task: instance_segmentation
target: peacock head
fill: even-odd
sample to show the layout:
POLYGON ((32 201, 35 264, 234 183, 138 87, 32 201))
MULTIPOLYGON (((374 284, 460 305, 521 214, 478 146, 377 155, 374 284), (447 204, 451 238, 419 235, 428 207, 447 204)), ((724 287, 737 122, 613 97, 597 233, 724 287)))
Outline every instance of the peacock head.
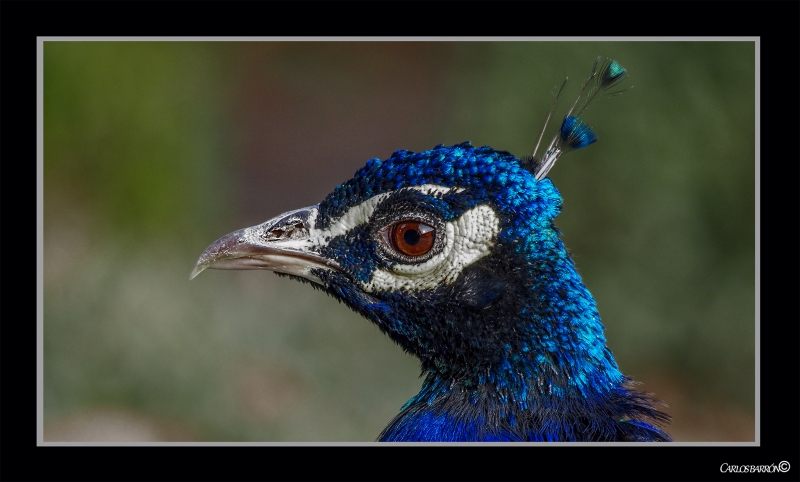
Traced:
MULTIPOLYGON (((565 365, 564 348, 573 356, 594 357, 606 364, 608 356, 594 300, 581 281, 552 221, 561 210, 562 198, 546 174, 561 154, 596 142, 594 132, 577 116, 597 93, 619 83, 625 70, 612 60, 598 70, 596 62, 591 75, 541 158, 536 156, 541 137, 531 157, 520 159, 505 151, 473 146, 468 142, 447 147, 441 144, 425 152, 396 151, 386 160, 373 159, 316 205, 284 213, 263 223, 228 234, 209 246, 196 262, 191 278, 206 269, 265 269, 309 283, 340 300, 370 320, 408 352, 421 359, 423 370, 474 380, 503 366, 509 371, 565 365)), ((553 99, 551 113, 563 89, 563 84, 553 99)))

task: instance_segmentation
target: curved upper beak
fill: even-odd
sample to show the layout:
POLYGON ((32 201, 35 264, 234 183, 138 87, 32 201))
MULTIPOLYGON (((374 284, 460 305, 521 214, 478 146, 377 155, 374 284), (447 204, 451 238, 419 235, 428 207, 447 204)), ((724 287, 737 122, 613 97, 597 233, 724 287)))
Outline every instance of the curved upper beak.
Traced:
POLYGON ((315 249, 325 243, 323 239, 315 239, 313 225, 318 212, 316 205, 282 214, 261 224, 236 231, 222 237, 209 246, 200 256, 190 276, 191 280, 206 269, 264 269, 299 276, 321 284, 322 280, 313 273, 313 269, 338 269, 337 263, 318 254, 315 249))

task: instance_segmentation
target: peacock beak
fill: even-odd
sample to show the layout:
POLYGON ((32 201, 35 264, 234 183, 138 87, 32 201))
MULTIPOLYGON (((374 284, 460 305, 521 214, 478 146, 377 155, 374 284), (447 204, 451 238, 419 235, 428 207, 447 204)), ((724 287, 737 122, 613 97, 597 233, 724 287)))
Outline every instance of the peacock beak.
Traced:
POLYGON ((236 231, 222 237, 209 246, 200 256, 190 276, 191 280, 206 269, 231 269, 238 270, 263 269, 302 277, 322 285, 322 281, 313 271, 317 269, 339 269, 337 263, 318 254, 315 249, 325 244, 325 240, 315 235, 313 226, 318 210, 317 205, 281 214, 261 224, 236 231))

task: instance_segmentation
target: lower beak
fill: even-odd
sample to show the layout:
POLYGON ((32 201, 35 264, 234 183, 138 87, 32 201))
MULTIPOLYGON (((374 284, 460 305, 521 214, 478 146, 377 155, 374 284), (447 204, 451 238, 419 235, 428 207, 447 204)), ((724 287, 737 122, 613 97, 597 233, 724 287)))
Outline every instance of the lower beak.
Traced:
POLYGON ((263 269, 302 277, 319 284, 324 284, 314 272, 320 269, 338 270, 338 266, 335 262, 320 255, 315 251, 323 240, 316 240, 313 236, 313 224, 317 215, 317 205, 282 214, 261 224, 236 231, 222 237, 209 246, 200 256, 190 276, 191 280, 206 269, 263 269))

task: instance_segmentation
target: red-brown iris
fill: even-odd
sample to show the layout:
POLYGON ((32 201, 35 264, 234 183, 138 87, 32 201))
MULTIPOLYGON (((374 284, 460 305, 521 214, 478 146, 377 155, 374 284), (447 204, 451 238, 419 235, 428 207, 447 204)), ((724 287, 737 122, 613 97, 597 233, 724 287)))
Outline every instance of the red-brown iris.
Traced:
POLYGON ((389 239, 397 252, 410 257, 416 257, 421 256, 429 252, 434 247, 435 231, 434 227, 418 221, 407 220, 396 223, 389 228, 389 239))

